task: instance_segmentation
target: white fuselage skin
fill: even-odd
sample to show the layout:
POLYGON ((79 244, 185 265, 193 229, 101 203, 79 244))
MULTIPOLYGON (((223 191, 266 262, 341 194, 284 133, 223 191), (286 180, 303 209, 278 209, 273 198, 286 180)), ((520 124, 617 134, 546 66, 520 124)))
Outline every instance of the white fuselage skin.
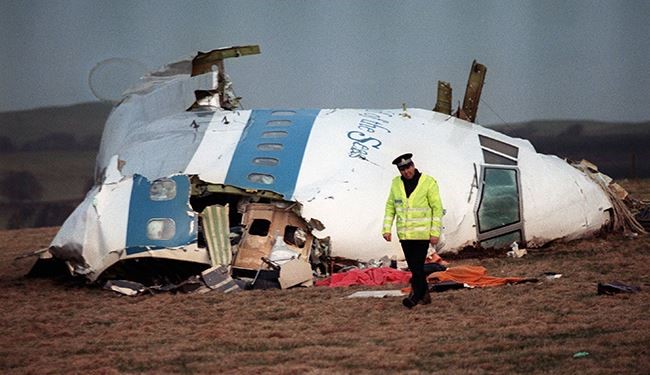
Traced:
MULTIPOLYGON (((381 237, 381 222, 391 179, 400 172, 390 163, 395 156, 407 152, 412 153, 420 171, 432 175, 438 182, 445 212, 440 252, 454 251, 477 242, 476 218, 475 211, 480 188, 477 184, 481 166, 485 164, 478 134, 516 146, 519 150, 517 168, 520 174, 521 196, 525 239, 539 245, 554 239, 579 237, 597 231, 610 219, 606 210, 612 206, 600 188, 579 171, 557 157, 538 154, 528 141, 511 138, 492 130, 452 117, 423 109, 392 110, 324 109, 316 118, 306 147, 293 197, 286 199, 302 203, 304 218, 318 218, 327 228, 316 236, 331 236, 334 255, 364 260, 400 254, 398 243, 385 243, 381 237)), ((104 147, 110 156, 117 155, 124 161, 123 175, 139 173, 152 180, 178 172, 178 164, 187 163, 183 173, 198 175, 204 182, 223 183, 237 144, 251 111, 216 111, 207 124, 206 116, 196 117, 206 125, 203 137, 192 155, 180 154, 177 134, 176 143, 157 132, 157 136, 146 145, 139 141, 125 142, 117 147, 104 147), (156 160, 151 157, 155 149, 165 149, 164 160, 156 160), (224 126, 224 117, 230 123, 224 126), (166 169, 165 163, 174 164, 166 169)), ((179 129, 193 117, 193 113, 183 113, 177 117, 160 119, 152 124, 144 124, 148 133, 164 127, 156 122, 169 124, 177 120, 179 129)), ((99 158, 99 168, 105 168, 108 163, 99 158)), ((133 134, 143 133, 135 128, 133 134)))
MULTIPOLYGON (((497 132, 451 116, 423 109, 398 110, 321 109, 315 118, 304 149, 292 150, 302 155, 298 174, 292 195, 283 199, 302 203, 302 217, 318 219, 326 228, 313 234, 318 237, 330 236, 332 255, 361 260, 378 259, 384 256, 401 256, 399 242, 384 242, 381 231, 385 204, 391 181, 399 172, 391 162, 398 155, 411 152, 419 170, 434 177, 438 183, 444 211, 442 235, 437 250, 441 252, 454 251, 480 243, 476 213, 481 203, 482 183, 485 167, 504 168, 487 159, 485 146, 480 139, 506 146, 504 153, 497 160, 506 160, 506 168, 518 176, 516 190, 519 201, 517 227, 525 244, 535 246, 557 239, 571 239, 590 235, 608 223, 611 204, 603 191, 584 174, 557 157, 538 154, 528 141, 509 137, 497 132)), ((88 274, 92 280, 114 262, 124 258, 133 176, 142 175, 150 181, 176 175, 196 176, 206 183, 223 184, 252 111, 228 111, 220 109, 194 112, 185 111, 192 103, 194 90, 215 86, 216 78, 213 73, 195 77, 171 78, 156 90, 145 89, 128 97, 114 109, 106 124, 96 168, 102 183, 89 192, 86 199, 68 219, 52 242, 51 252, 66 260, 73 260, 78 272, 88 274)), ((209 263, 205 250, 189 244, 180 252, 173 249, 142 252, 132 256, 159 256, 209 263)), ((187 216, 196 217, 188 203, 187 216)))

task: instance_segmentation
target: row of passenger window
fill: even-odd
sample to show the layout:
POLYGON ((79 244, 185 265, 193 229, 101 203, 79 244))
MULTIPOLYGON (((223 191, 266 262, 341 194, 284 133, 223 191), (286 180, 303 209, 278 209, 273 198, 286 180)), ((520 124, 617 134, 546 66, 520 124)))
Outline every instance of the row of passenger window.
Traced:
MULTIPOLYGON (((275 178, 272 174, 259 173, 250 173, 247 177, 250 182, 266 185, 271 185, 275 182, 275 178)), ((256 157, 252 160, 252 164, 258 166, 274 167, 279 164, 280 159, 266 156, 264 157, 256 157)), ((272 143, 265 142, 257 145, 258 151, 273 152, 281 151, 284 149, 284 145, 278 142, 272 143)), ((283 138, 288 136, 288 132, 283 130, 270 130, 262 133, 260 138, 283 138)), ((266 126, 274 127, 277 126, 291 126, 293 121, 285 119, 275 119, 267 121, 266 126)), ((273 111, 271 116, 288 116, 295 115, 295 111, 273 111)))

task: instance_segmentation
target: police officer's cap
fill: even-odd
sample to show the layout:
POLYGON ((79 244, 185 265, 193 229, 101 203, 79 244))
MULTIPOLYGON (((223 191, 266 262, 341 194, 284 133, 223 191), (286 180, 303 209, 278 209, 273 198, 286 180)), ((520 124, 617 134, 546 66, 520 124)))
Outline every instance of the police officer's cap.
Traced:
POLYGON ((399 169, 404 169, 411 165, 413 162, 411 158, 413 157, 412 153, 407 153, 399 156, 392 161, 392 164, 396 165, 399 169))

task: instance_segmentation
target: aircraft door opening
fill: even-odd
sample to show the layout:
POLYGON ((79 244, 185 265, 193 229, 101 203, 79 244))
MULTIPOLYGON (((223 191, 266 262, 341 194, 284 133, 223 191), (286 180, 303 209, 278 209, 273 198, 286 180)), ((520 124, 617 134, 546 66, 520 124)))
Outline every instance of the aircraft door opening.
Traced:
POLYGON ((478 244, 483 248, 505 248, 514 242, 525 242, 523 223, 520 176, 518 167, 487 165, 483 165, 481 169, 481 180, 479 196, 475 210, 478 244))

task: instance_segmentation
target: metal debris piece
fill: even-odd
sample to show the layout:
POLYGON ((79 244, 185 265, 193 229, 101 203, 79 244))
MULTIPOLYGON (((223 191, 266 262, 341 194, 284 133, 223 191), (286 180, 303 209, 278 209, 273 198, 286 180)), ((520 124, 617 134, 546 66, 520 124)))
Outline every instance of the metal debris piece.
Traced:
POLYGON ((206 207, 201 213, 204 235, 207 243, 211 261, 213 266, 224 265, 229 265, 232 259, 232 255, 230 238, 229 217, 228 219, 229 207, 227 203, 226 206, 216 205, 206 207))
POLYGON ((487 68, 483 65, 474 60, 470 72, 462 108, 462 112, 466 116, 466 120, 471 122, 475 121, 481 94, 486 74, 487 68))
POLYGON ((544 272, 543 274, 547 280, 553 280, 558 279, 562 277, 562 274, 557 273, 553 272, 544 272))
POLYGON ((621 293, 635 293, 640 291, 642 289, 638 286, 624 284, 617 281, 607 283, 598 283, 597 288, 597 294, 601 295, 604 294, 611 295, 621 293))
POLYGON ((406 295, 400 290, 381 290, 377 291, 359 291, 349 295, 344 298, 377 298, 396 297, 400 297, 406 295))
POLYGON ((294 259, 283 264, 280 268, 280 275, 278 280, 282 289, 285 289, 296 286, 313 286, 313 277, 310 264, 304 260, 298 259, 294 259))
POLYGON ((578 163, 571 163, 572 166, 581 171, 590 179, 597 184, 608 197, 612 205, 613 219, 610 225, 611 231, 619 231, 625 234, 633 233, 638 234, 645 234, 647 233, 643 226, 638 222, 623 200, 619 198, 616 192, 610 188, 612 180, 607 176, 598 172, 597 167, 593 164, 585 160, 578 163))
POLYGON ((108 280, 104 285, 104 289, 110 290, 124 295, 133 296, 137 295, 149 289, 146 286, 140 283, 126 280, 108 280))
POLYGON ((435 106, 433 110, 442 113, 450 115, 451 113, 452 90, 451 86, 449 82, 442 81, 438 81, 437 97, 437 101, 435 106))
POLYGON ((519 249, 518 244, 517 242, 513 242, 511 245, 512 250, 507 252, 506 254, 508 257, 519 258, 520 258, 527 254, 527 250, 525 249, 519 249))
POLYGON ((201 277, 203 281, 209 289, 223 292, 224 293, 228 293, 240 290, 239 286, 235 282, 230 276, 229 271, 226 266, 216 266, 206 270, 201 273, 201 277))
POLYGON ((197 56, 192 61, 192 76, 195 76, 211 72, 216 65, 217 70, 218 86, 216 90, 219 101, 219 106, 224 109, 231 110, 238 107, 239 98, 236 97, 232 89, 232 84, 228 76, 225 74, 224 59, 249 55, 260 54, 260 49, 258 45, 251 45, 247 46, 237 46, 212 50, 206 53, 198 52, 197 56))
POLYGON ((589 356, 590 353, 585 351, 581 351, 573 354, 573 358, 583 358, 589 356))

